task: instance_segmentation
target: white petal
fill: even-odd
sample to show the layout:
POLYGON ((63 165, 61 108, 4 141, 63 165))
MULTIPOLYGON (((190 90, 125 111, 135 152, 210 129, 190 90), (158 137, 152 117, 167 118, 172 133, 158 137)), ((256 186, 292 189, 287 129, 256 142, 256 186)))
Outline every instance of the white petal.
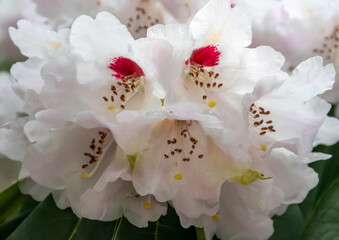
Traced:
POLYGON ((319 145, 320 144, 328 145, 332 145, 336 143, 339 139, 339 121, 337 118, 331 117, 326 117, 318 132, 315 140, 313 144, 315 146, 319 145))

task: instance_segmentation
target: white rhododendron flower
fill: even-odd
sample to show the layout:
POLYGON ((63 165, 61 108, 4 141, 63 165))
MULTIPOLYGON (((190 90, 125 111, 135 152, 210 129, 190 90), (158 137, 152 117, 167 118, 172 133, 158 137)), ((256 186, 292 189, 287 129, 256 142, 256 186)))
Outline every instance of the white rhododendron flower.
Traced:
MULTIPOLYGON (((251 1, 243 0, 252 16, 253 22, 253 42, 252 46, 267 45, 271 46, 282 53, 286 58, 285 69, 291 71, 301 62, 310 57, 319 55, 322 56, 326 64, 331 63, 338 69, 339 63, 339 6, 338 1, 333 0, 319 1, 313 1, 304 0, 296 2, 290 0, 276 1, 272 0, 264 1, 251 1)), ((335 104, 339 102, 339 82, 338 77, 333 89, 322 95, 326 100, 335 104)))
MULTIPOLYGON (((332 107, 322 97, 332 91, 335 79, 337 28, 336 7, 325 16, 321 7, 330 2, 319 4, 313 1, 304 13, 304 1, 294 5, 289 1, 206 0, 192 1, 139 0, 129 1, 88 0, 56 1, 31 0, 32 21, 22 20, 8 30, 13 42, 28 59, 11 66, 11 77, 0 73, 0 153, 13 160, 24 162, 20 173, 20 162, 14 175, 20 182, 21 192, 30 194, 39 201, 52 194, 58 207, 62 209, 70 207, 78 217, 111 222, 124 216, 136 227, 145 227, 167 213, 168 204, 174 208, 183 227, 196 226, 204 229, 207 239, 212 239, 214 235, 221 239, 268 239, 273 233, 272 216, 283 213, 290 204, 301 203, 318 182, 317 173, 307 165, 315 161, 328 159, 330 155, 312 152, 313 147, 319 144, 331 145, 339 141, 339 120, 326 116, 332 107), (260 41, 268 36, 275 36, 272 45, 287 55, 286 63, 282 54, 260 41), (305 43, 310 36, 315 30, 317 37, 305 43), (254 20, 254 44, 251 28, 254 20), (287 69, 293 65, 293 72, 287 69)), ((7 160, 0 163, 8 165, 7 160)))
MULTIPOLYGON (((19 116, 22 111, 23 102, 13 91, 11 87, 13 83, 11 79, 9 74, 5 72, 0 72, 0 167, 0 191, 5 189, 18 179, 19 172, 21 167, 21 163, 9 160, 6 155, 8 148, 2 147, 5 142, 12 141, 9 139, 13 139, 11 135, 12 131, 8 129, 11 122, 16 120, 19 116)), ((17 142, 11 143, 17 147, 17 142)))

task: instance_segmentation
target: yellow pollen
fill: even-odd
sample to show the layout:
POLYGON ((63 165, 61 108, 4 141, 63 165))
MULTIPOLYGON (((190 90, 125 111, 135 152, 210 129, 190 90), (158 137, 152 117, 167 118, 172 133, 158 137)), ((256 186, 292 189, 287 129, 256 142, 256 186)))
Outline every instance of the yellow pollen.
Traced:
POLYGON ((175 174, 174 177, 176 180, 182 180, 183 178, 183 176, 179 173, 177 174, 175 174))
POLYGON ((189 3, 187 1, 185 4, 186 7, 189 7, 189 3))
POLYGON ((337 69, 337 68, 336 64, 333 64, 334 68, 337 69))
POLYGON ((81 176, 82 179, 85 179, 89 177, 89 174, 87 173, 83 173, 81 176))
POLYGON ((99 0, 97 2, 97 6, 100 6, 101 5, 101 1, 99 0))
POLYGON ((214 221, 220 220, 219 219, 219 215, 217 214, 213 216, 210 218, 214 221))
POLYGON ((216 101, 209 101, 208 105, 210 108, 214 108, 216 105, 216 101))
POLYGON ((110 105, 106 108, 110 110, 111 110, 115 109, 115 105, 113 103, 112 105, 110 105))
POLYGON ((150 209, 151 208, 151 204, 149 203, 145 203, 144 206, 145 209, 150 209))
POLYGON ((267 149, 267 146, 264 144, 261 145, 261 150, 264 151, 268 150, 267 149))
POLYGON ((241 176, 238 176, 233 178, 234 180, 243 185, 249 185, 251 184, 258 179, 264 180, 271 179, 271 177, 263 177, 259 172, 249 169, 241 176))

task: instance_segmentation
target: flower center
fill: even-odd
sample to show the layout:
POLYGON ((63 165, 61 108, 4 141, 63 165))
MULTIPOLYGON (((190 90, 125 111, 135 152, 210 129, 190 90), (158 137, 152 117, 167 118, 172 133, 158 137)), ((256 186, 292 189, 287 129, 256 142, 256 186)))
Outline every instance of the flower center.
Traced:
POLYGON ((147 29, 152 26, 163 22, 163 18, 161 12, 157 9, 157 5, 154 2, 150 1, 141 1, 141 2, 138 7, 135 8, 135 11, 128 11, 132 13, 125 24, 129 30, 135 38, 145 37, 147 32, 147 29))
POLYGON ((190 129, 193 125, 198 123, 195 121, 176 120, 172 120, 172 132, 171 137, 167 140, 166 144, 168 145, 167 150, 163 155, 165 159, 172 159, 176 160, 177 168, 177 172, 174 176, 175 179, 180 180, 183 178, 180 169, 182 162, 189 162, 195 158, 200 158, 200 159, 204 157, 204 155, 198 152, 199 147, 199 141, 191 134, 190 129))
POLYGON ((143 71, 138 64, 130 59, 122 57, 117 57, 109 64, 108 68, 114 71, 114 74, 112 74, 116 80, 116 84, 112 84, 110 87, 111 95, 107 96, 103 96, 103 100, 108 103, 107 109, 117 111, 125 109, 125 105, 135 94, 139 92, 143 92, 144 88, 145 79, 145 75, 143 71))
POLYGON ((253 103, 250 108, 250 121, 253 125, 258 131, 258 134, 262 136, 266 134, 267 133, 271 132, 272 133, 277 131, 274 128, 273 121, 267 117, 270 115, 270 111, 266 111, 263 107, 258 106, 258 105, 253 103))
POLYGON ((81 175, 81 178, 85 179, 90 177, 93 176, 99 167, 108 149, 111 145, 113 141, 113 136, 109 129, 105 129, 103 130, 99 130, 96 136, 91 141, 89 146, 89 150, 82 155, 84 155, 86 159, 84 164, 82 165, 82 169, 87 170, 91 167, 92 168, 91 170, 86 172, 81 175))
POLYGON ((339 64, 339 53, 338 49, 339 45, 339 25, 336 25, 333 30, 332 32, 329 36, 325 36, 321 47, 319 48, 314 48, 313 51, 314 53, 322 56, 327 63, 334 63, 334 64, 336 68, 339 64))
POLYGON ((185 70, 186 80, 185 88, 190 89, 191 87, 199 88, 201 92, 201 97, 204 103, 205 103, 211 108, 215 107, 216 103, 213 99, 214 90, 222 87, 224 84, 217 80, 220 75, 219 73, 213 71, 213 67, 219 65, 219 60, 221 53, 215 45, 210 45, 193 50, 191 57, 184 63, 188 66, 185 70), (194 83, 192 87, 191 83, 194 83))

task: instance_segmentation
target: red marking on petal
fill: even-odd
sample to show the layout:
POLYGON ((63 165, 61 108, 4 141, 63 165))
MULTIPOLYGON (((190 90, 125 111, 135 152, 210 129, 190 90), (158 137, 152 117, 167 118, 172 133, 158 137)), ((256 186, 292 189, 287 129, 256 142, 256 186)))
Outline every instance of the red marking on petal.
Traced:
POLYGON ((235 7, 235 3, 231 3, 231 8, 234 8, 235 7))
POLYGON ((210 45, 203 47, 193 50, 191 57, 184 63, 187 65, 190 63, 194 63, 198 65, 201 65, 207 67, 215 66, 219 64, 219 60, 221 52, 218 50, 217 46, 213 45, 210 45))
POLYGON ((112 76, 114 76, 118 78, 131 76, 134 77, 138 77, 145 76, 144 72, 143 71, 138 64, 133 61, 130 59, 123 57, 118 57, 113 59, 112 63, 109 64, 108 68, 114 71, 116 73, 112 76))

